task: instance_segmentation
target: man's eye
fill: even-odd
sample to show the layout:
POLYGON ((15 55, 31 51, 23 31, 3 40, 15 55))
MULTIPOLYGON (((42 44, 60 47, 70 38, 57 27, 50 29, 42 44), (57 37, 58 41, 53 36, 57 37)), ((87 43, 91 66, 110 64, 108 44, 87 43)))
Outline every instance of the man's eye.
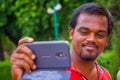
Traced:
POLYGON ((85 35, 89 34, 88 33, 87 31, 81 31, 80 34, 85 35))
POLYGON ((104 38, 105 36, 105 34, 97 34, 97 37, 100 38, 104 38))

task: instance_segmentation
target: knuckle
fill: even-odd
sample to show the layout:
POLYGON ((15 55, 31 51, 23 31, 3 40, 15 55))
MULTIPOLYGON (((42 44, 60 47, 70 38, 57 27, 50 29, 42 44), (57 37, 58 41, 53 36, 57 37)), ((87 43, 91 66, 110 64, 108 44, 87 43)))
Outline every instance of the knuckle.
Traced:
POLYGON ((20 52, 24 51, 24 45, 19 45, 16 50, 16 52, 20 52))
POLYGON ((29 64, 25 63, 27 62, 21 61, 21 66, 20 64, 21 68, 22 68, 26 71, 29 71, 30 69, 30 68, 29 64))
POLYGON ((23 43, 26 38, 27 37, 23 38, 18 41, 18 45, 24 44, 23 43))
POLYGON ((22 45, 18 46, 19 49, 23 49, 24 47, 24 45, 22 45))
POLYGON ((18 45, 20 45, 22 41, 22 40, 21 38, 18 42, 18 45))
POLYGON ((24 60, 24 58, 25 60, 27 56, 26 55, 21 53, 20 55, 19 53, 19 58, 24 60))
POLYGON ((17 60, 15 64, 16 66, 20 68, 24 68, 25 67, 27 63, 23 60, 17 60))
POLYGON ((10 61, 11 63, 15 61, 15 56, 14 55, 16 54, 12 54, 10 57, 10 61))

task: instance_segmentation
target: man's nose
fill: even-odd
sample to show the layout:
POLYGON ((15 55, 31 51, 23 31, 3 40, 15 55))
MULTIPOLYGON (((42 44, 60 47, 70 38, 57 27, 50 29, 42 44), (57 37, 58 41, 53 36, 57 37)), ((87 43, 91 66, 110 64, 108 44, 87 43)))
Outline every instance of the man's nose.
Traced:
POLYGON ((94 33, 90 33, 92 34, 89 34, 88 38, 87 36, 87 41, 90 42, 96 42, 97 38, 96 40, 96 37, 94 33))

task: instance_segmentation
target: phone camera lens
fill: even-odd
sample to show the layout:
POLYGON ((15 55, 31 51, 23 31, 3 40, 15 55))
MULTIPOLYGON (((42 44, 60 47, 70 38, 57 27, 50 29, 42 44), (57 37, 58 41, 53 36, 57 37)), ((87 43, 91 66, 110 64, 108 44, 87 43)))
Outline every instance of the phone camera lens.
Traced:
POLYGON ((55 54, 57 55, 55 56, 60 57, 65 57, 65 54, 62 52, 60 52, 55 54))

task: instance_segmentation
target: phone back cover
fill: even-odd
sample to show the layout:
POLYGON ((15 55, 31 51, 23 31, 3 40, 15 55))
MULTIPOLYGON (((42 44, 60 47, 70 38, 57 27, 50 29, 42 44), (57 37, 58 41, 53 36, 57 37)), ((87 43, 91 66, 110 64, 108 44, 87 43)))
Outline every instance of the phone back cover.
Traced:
POLYGON ((24 73, 21 80, 69 80, 70 74, 70 72, 66 72, 66 68, 70 67, 70 55, 69 51, 68 42, 66 41, 44 41, 40 42, 37 42, 25 44, 27 46, 35 53, 36 57, 35 64, 36 62, 37 69, 31 72, 33 73, 30 74, 24 73), (50 77, 51 75, 51 79, 50 77))

